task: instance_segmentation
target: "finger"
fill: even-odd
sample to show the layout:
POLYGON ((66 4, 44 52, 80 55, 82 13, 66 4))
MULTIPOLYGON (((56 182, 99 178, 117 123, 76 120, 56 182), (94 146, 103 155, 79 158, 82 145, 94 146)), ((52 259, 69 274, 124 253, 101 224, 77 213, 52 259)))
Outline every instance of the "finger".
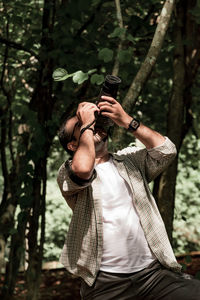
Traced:
POLYGON ((87 113, 85 114, 89 113, 92 113, 98 111, 96 112, 100 112, 100 109, 97 107, 90 107, 86 109, 84 109, 80 112, 83 113, 87 113))
POLYGON ((105 117, 107 117, 111 119, 113 119, 113 113, 107 111, 103 111, 102 113, 101 111, 101 115, 105 117))
POLYGON ((105 111, 113 112, 113 105, 111 104, 105 104, 101 106, 100 109, 101 113, 103 111, 105 111))
POLYGON ((81 108, 79 107, 83 107, 89 102, 82 102, 80 103, 79 103, 78 107, 81 108))
POLYGON ((114 103, 118 103, 117 102, 113 97, 107 96, 101 96, 101 100, 102 99, 114 104, 114 103))
POLYGON ((81 122, 81 118, 80 113, 81 112, 77 111, 76 115, 78 119, 78 122, 82 123, 81 122))
POLYGON ((78 110, 88 107, 92 106, 96 106, 96 104, 89 102, 81 102, 80 104, 79 102, 78 109, 78 110))
POLYGON ((86 103, 88 104, 84 104, 81 108, 87 110, 85 109, 97 108, 98 109, 97 105, 93 103, 86 103))
POLYGON ((107 101, 102 101, 98 103, 98 106, 99 108, 105 105, 112 106, 115 104, 107 101))

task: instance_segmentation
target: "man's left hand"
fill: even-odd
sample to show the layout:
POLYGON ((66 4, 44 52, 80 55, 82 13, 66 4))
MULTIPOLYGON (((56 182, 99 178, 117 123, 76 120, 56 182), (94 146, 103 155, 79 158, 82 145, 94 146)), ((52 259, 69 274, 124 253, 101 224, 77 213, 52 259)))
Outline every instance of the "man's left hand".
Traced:
POLYGON ((102 115, 108 117, 114 121, 118 126, 121 126, 127 129, 132 119, 132 117, 127 114, 122 107, 119 102, 117 102, 114 98, 107 96, 101 96, 102 101, 98 103, 97 107, 98 106, 102 115))

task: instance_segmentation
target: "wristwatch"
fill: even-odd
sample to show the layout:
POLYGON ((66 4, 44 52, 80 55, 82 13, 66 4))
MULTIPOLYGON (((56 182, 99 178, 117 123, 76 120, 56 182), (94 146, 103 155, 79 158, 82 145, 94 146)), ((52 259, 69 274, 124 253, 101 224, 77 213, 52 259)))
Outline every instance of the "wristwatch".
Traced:
POLYGON ((136 131, 140 125, 140 121, 134 118, 133 118, 129 125, 128 130, 131 132, 136 131))

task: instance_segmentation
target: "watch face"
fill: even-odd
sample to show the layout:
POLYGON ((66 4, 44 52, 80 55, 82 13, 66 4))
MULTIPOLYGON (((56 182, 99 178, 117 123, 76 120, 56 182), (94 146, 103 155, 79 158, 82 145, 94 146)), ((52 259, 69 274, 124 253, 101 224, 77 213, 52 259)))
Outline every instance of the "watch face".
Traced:
POLYGON ((131 124, 131 125, 134 129, 138 129, 137 128, 139 124, 139 122, 138 121, 134 119, 131 124))
POLYGON ((128 130, 133 131, 138 130, 136 129, 140 126, 140 122, 138 120, 134 119, 133 119, 129 125, 129 126, 128 130))

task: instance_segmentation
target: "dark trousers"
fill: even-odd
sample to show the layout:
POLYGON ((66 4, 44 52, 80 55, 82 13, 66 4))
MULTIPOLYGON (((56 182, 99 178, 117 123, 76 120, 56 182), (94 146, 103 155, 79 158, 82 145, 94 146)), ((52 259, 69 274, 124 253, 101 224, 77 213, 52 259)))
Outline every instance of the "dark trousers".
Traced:
POLYGON ((186 276, 183 274, 172 272, 164 267, 156 261, 146 268, 138 272, 130 274, 118 274, 99 271, 97 278, 94 284, 90 287, 83 281, 82 281, 80 294, 83 300, 123 300, 200 300, 200 281, 186 276))

